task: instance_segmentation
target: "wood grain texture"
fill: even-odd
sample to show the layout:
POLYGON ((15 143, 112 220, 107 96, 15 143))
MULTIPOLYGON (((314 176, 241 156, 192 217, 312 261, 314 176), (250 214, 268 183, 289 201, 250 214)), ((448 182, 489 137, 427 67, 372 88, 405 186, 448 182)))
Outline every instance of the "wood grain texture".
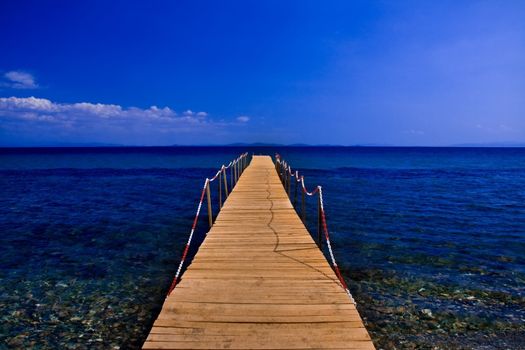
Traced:
POLYGON ((254 156, 225 203, 212 228, 178 285, 166 300, 160 313, 152 328, 143 348, 150 349, 375 349, 356 309, 340 284, 335 274, 300 220, 288 198, 275 170, 272 160, 267 156, 254 156))

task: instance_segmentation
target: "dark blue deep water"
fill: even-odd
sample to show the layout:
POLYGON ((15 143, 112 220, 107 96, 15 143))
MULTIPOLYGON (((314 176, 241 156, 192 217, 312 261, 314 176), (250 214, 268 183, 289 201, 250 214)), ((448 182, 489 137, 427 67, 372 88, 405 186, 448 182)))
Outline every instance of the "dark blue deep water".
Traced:
MULTIPOLYGON (((277 148, 182 147, 178 148, 98 148, 0 149, 0 348, 67 348, 136 349, 140 347, 162 303, 188 235, 203 180, 241 152, 272 155, 276 152, 305 175, 307 187, 322 184, 335 253, 376 345, 385 349, 410 349, 414 348, 517 349, 525 347, 525 149, 501 148, 384 148, 281 147, 277 148)), ((309 206, 309 223, 314 229, 316 207, 313 201, 309 206)), ((206 220, 200 220, 201 234, 206 220)))

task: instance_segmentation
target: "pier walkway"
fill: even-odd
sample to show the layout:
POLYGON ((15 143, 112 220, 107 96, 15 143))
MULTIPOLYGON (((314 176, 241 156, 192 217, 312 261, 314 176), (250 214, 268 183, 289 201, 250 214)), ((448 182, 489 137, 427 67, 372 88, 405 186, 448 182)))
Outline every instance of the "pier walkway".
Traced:
POLYGON ((143 346, 146 349, 375 349, 352 301, 294 209, 281 182, 271 158, 267 156, 254 156, 226 201, 208 234, 180 282, 168 297, 143 346))

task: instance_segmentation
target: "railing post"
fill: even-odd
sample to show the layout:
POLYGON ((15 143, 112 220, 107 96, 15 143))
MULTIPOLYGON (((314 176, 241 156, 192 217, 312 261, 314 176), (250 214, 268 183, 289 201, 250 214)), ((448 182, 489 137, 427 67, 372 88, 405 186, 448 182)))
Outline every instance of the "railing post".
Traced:
POLYGON ((231 175, 230 180, 230 187, 231 191, 233 191, 234 183, 233 185, 234 175, 233 167, 234 169, 234 165, 232 162, 230 169, 231 169, 230 171, 231 175))
POLYGON ((288 165, 285 169, 284 174, 283 172, 284 183, 284 187, 286 192, 287 192, 288 182, 288 165))
MULTIPOLYGON (((306 216, 305 199, 305 192, 303 188, 302 191, 302 210, 302 220, 305 225, 306 225, 306 216)), ((301 180, 303 181, 303 176, 301 176, 301 180)))
POLYGON ((287 168, 287 164, 285 164, 283 168, 282 175, 282 180, 283 186, 286 192, 286 182, 287 178, 286 176, 287 168))
POLYGON ((210 187, 210 183, 208 180, 206 186, 207 201, 208 215, 210 229, 213 225, 213 218, 212 209, 211 198, 210 187))
POLYGON ((219 208, 219 212, 222 207, 222 181, 221 183, 222 177, 222 171, 219 172, 218 185, 218 190, 219 208))
POLYGON ((287 174, 288 172, 287 190, 289 199, 291 196, 291 189, 290 191, 291 183, 291 169, 288 169, 287 174))
POLYGON ((283 184, 285 191, 286 189, 286 172, 288 168, 288 164, 284 163, 283 173, 282 177, 283 175, 283 184))
POLYGON ((223 173, 223 176, 225 192, 225 197, 227 198, 229 195, 227 182, 227 178, 226 169, 224 168, 222 169, 223 173))
POLYGON ((287 186, 288 180, 288 167, 286 167, 283 173, 283 177, 284 181, 283 185, 286 193, 288 194, 287 191, 288 184, 287 186))
POLYGON ((298 182, 299 182, 298 179, 298 173, 296 170, 295 177, 295 189, 293 205, 295 209, 296 207, 297 202, 297 198, 298 182))
POLYGON ((321 207, 321 203, 320 194, 318 194, 318 235, 317 239, 318 243, 318 247, 322 250, 322 219, 321 215, 322 215, 321 207))

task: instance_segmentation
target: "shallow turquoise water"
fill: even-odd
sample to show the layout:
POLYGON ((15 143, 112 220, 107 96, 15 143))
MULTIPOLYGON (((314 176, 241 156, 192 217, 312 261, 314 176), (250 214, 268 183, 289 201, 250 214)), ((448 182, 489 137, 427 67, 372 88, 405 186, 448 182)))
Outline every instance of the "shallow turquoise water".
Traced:
MULTIPOLYGON (((159 308, 174 273, 189 230, 203 179, 214 174, 217 168, 243 151, 273 155, 278 152, 305 175, 307 186, 323 184, 329 226, 336 255, 374 340, 384 348, 523 348, 525 335, 525 149, 371 148, 200 148, 35 149, 0 150, 0 268, 1 348, 37 347, 42 348, 139 348, 159 308)), ((312 201, 307 218, 314 229, 315 206, 312 201)), ((205 220, 201 220, 198 238, 202 237, 205 220)))

